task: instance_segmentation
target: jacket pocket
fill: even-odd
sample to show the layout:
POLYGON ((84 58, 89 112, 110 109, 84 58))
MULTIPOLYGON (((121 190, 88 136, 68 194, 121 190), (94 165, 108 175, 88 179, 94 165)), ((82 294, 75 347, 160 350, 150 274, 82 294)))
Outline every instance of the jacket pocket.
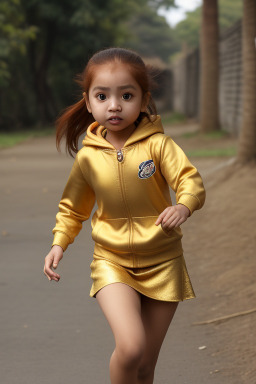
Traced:
POLYGON ((93 228, 92 235, 93 240, 100 245, 105 248, 112 251, 119 252, 117 251, 124 252, 129 252, 129 230, 128 219, 124 218, 117 218, 119 219, 97 220, 93 228))
POLYGON ((157 250, 165 249, 171 246, 174 246, 174 243, 182 238, 182 233, 179 227, 172 230, 170 235, 163 231, 160 223, 157 227, 155 224, 158 216, 148 216, 146 217, 141 217, 133 218, 133 226, 134 230, 133 243, 133 248, 138 252, 144 253, 149 252, 149 253, 159 251, 157 250))

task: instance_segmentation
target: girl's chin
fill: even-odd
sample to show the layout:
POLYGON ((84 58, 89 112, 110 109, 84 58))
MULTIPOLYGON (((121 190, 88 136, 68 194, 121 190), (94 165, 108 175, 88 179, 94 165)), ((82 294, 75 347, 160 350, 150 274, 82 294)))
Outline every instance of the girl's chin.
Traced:
POLYGON ((132 132, 135 128, 135 124, 131 124, 127 126, 121 123, 117 124, 111 124, 107 123, 109 124, 105 125, 106 129, 107 129, 111 131, 116 132, 128 131, 132 133, 132 132))

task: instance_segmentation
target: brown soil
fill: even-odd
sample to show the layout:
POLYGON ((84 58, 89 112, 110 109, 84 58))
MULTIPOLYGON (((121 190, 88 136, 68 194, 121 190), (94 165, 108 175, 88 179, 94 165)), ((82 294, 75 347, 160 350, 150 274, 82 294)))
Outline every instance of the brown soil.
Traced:
MULTIPOLYGON (((187 254, 192 254, 193 260, 190 267, 190 271, 197 279, 197 289, 201 304, 197 322, 209 320, 256 308, 255 274, 256 228, 255 203, 256 191, 256 164, 240 165, 229 159, 191 159, 203 175, 207 193, 206 203, 202 211, 194 214, 193 218, 183 226, 184 238, 184 247, 187 254), (205 167, 212 162, 212 167, 205 167)), ((254 313, 207 325, 199 325, 203 327, 208 327, 209 331, 216 336, 216 343, 214 355, 226 362, 222 370, 223 375, 229 377, 237 377, 238 383, 256 383, 255 345, 256 335, 255 323, 256 319, 256 311, 254 313)), ((206 144, 214 148, 236 146, 238 141, 234 138, 214 139, 209 145, 204 138, 196 137, 185 139, 180 136, 174 139, 183 149, 206 148, 206 144)))

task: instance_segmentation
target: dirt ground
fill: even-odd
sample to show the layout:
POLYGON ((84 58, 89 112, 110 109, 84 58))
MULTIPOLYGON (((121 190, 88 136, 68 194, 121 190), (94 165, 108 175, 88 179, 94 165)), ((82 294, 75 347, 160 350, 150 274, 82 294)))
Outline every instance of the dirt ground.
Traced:
MULTIPOLYGON (((12 148, 0 151, 0 182, 1 202, 0 238, 1 246, 0 269, 1 327, 2 365, 1 372, 2 382, 6 384, 48 383, 50 379, 57 383, 108 383, 107 374, 109 353, 112 349, 112 336, 92 299, 82 299, 85 289, 87 298, 90 285, 87 259, 79 257, 84 251, 86 241, 88 254, 92 254, 92 246, 87 237, 79 237, 72 249, 72 255, 68 252, 59 271, 63 277, 60 283, 55 285, 47 282, 42 272, 42 260, 48 249, 58 201, 73 160, 56 154, 53 137, 32 140, 12 148), (98 332, 102 328, 105 333, 98 332)), ((189 272, 198 299, 182 303, 171 327, 171 332, 164 346, 158 366, 156 384, 256 384, 255 346, 256 334, 255 326, 256 312, 208 324, 194 325, 194 323, 207 321, 256 308, 255 272, 256 230, 255 204, 256 190, 256 164, 243 166, 237 165, 232 157, 217 158, 191 158, 203 177, 207 193, 206 203, 202 211, 196 212, 183 226, 184 239, 183 244, 189 272)), ((197 125, 171 127, 166 130, 185 151, 203 148, 228 148, 237 144, 237 139, 228 137, 209 140, 197 135, 184 138, 183 133, 196 131, 197 125)))
MULTIPOLYGON (((256 217, 255 213, 256 183, 256 163, 243 166, 233 163, 233 159, 219 159, 220 162, 205 170, 211 159, 193 158, 192 162, 197 165, 204 175, 204 181, 207 193, 206 203, 201 214, 195 214, 191 223, 187 223, 183 226, 185 250, 187 254, 192 254, 191 273, 197 275, 197 282, 201 305, 197 322, 209 320, 253 309, 256 311, 255 269, 256 265, 256 217)), ((221 370, 224 375, 231 378, 234 374, 240 383, 256 383, 256 373, 255 350, 256 330, 255 326, 256 312, 207 325, 197 325, 203 327, 207 327, 209 332, 216 336, 216 344, 214 354, 225 360, 228 356, 229 363, 221 370)), ((226 138, 209 140, 204 138, 196 137, 186 138, 176 137, 176 142, 185 150, 203 148, 227 148, 231 146, 237 146, 237 139, 227 136, 226 138)))

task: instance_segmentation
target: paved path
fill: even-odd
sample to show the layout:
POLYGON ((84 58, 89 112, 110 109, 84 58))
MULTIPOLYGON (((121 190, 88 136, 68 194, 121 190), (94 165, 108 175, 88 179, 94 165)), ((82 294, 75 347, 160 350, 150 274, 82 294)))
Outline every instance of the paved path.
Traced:
MULTIPOLYGON (((108 362, 113 346, 112 336, 106 322, 97 305, 96 300, 89 297, 90 282, 90 265, 93 247, 90 235, 90 223, 85 223, 83 230, 74 243, 65 254, 58 271, 61 275, 61 280, 58 284, 47 280, 42 272, 44 258, 49 249, 52 237, 51 230, 54 226, 57 205, 73 161, 55 151, 54 138, 50 137, 28 141, 13 148, 0 151, 0 296, 1 300, 0 335, 1 354, 0 358, 1 384, 42 384, 46 383, 67 384, 102 384, 109 383, 108 372, 108 362)), ((155 384, 186 384, 231 383, 213 371, 219 370, 219 363, 212 355, 213 336, 207 328, 192 326, 200 305, 200 299, 181 303, 166 338, 158 364, 155 384), (208 346, 201 351, 200 346, 208 346)))

